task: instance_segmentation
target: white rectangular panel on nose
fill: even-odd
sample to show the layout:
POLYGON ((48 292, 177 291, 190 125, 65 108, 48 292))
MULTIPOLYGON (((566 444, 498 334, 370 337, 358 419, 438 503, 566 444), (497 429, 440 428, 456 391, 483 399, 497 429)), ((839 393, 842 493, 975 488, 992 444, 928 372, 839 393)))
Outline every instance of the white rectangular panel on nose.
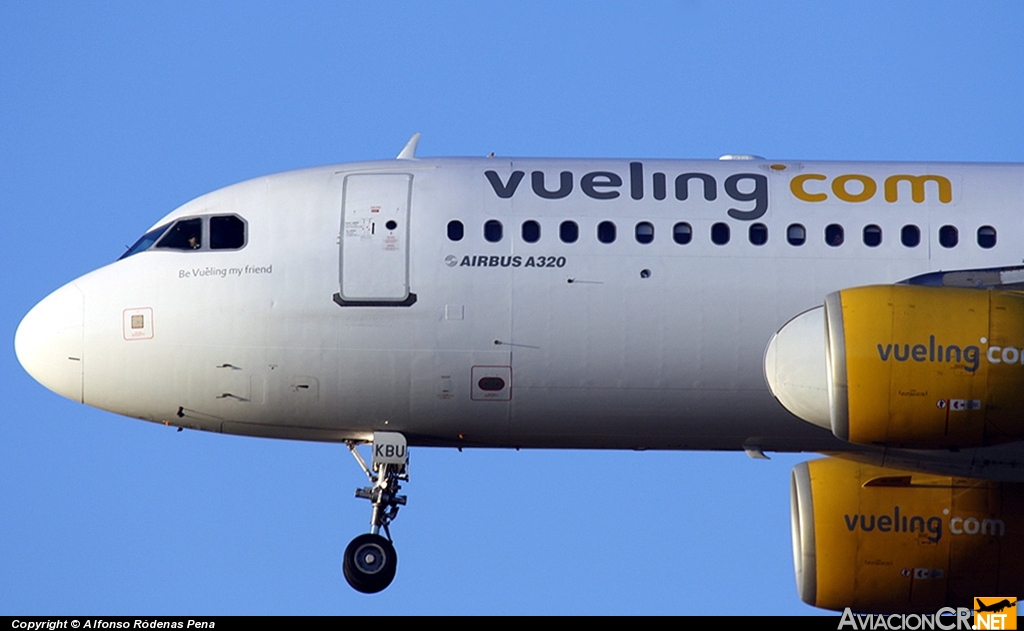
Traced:
POLYGON ((123 309, 123 336, 126 341, 152 339, 153 337, 153 312, 150 307, 123 309))
POLYGON ((409 297, 408 264, 408 224, 412 176, 408 174, 357 174, 347 176, 344 181, 343 211, 340 262, 340 297, 346 301, 375 301, 400 302, 409 297))

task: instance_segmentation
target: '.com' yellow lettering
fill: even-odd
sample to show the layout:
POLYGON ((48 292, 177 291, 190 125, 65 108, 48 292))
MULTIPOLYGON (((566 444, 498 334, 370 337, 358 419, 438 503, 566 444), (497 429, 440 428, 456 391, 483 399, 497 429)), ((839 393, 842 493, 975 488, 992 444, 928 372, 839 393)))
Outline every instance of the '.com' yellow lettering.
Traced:
MULTIPOLYGON (((859 203, 873 199, 878 191, 878 184, 874 178, 863 174, 844 174, 833 177, 829 186, 829 176, 815 173, 805 173, 793 177, 790 182, 791 193, 798 199, 809 202, 821 202, 829 199, 829 189, 834 198, 844 202, 859 203)), ((947 204, 952 202, 953 196, 952 184, 948 178, 940 175, 928 174, 923 175, 895 174, 884 179, 882 188, 885 201, 891 203, 899 202, 901 193, 905 199, 908 192, 913 203, 925 203, 929 193, 937 198, 940 203, 947 204)))

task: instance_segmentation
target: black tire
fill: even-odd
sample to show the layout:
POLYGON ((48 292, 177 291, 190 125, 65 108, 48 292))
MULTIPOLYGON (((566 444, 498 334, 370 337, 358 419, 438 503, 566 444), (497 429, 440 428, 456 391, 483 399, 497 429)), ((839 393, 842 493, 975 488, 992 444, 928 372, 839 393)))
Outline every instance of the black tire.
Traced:
POLYGON ((390 585, 396 573, 397 565, 397 555, 392 543, 380 535, 370 534, 363 534, 352 540, 345 550, 343 561, 343 573, 350 586, 357 591, 370 594, 382 591, 390 585))

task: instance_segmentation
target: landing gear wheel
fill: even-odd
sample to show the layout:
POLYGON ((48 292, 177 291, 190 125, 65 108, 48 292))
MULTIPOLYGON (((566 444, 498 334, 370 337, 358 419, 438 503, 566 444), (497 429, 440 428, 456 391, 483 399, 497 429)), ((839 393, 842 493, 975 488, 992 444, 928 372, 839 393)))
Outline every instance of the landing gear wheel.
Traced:
POLYGON ((345 550, 343 561, 343 573, 350 586, 359 592, 371 594, 379 592, 388 587, 394 578, 397 567, 397 555, 392 543, 382 536, 374 534, 363 534, 352 540, 345 550))

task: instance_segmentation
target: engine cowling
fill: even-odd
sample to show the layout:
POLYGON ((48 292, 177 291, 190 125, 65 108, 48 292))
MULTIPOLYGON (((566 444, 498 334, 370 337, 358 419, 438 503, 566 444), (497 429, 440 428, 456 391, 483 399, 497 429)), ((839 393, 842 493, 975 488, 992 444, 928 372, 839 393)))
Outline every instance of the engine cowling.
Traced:
POLYGON ((1024 594, 1024 485, 954 478, 906 472, 832 458, 798 464, 793 470, 791 486, 794 561, 798 591, 804 603, 836 611, 849 607, 856 612, 929 613, 945 606, 971 607, 974 597, 1024 594))
POLYGON ((895 285, 848 289, 828 295, 823 306, 791 319, 771 340, 765 358, 765 375, 772 392, 784 406, 799 417, 832 430, 837 437, 858 444, 914 448, 970 448, 1024 440, 1024 294, 1008 291, 895 285))

